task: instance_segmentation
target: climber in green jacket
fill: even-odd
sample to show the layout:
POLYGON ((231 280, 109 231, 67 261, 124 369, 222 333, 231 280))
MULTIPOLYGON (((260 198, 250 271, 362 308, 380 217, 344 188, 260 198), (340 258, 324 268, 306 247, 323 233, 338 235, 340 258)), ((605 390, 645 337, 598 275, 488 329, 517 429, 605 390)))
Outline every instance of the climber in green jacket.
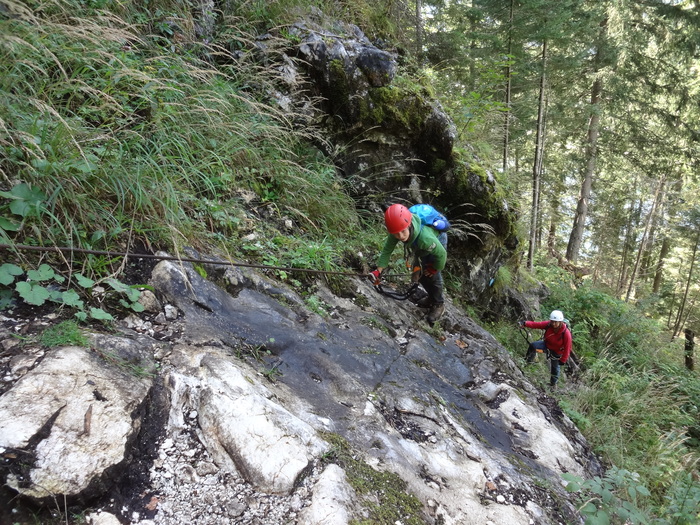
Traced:
POLYGON ((379 257, 376 270, 370 273, 370 278, 375 286, 381 283, 381 272, 388 266, 390 258, 398 242, 403 242, 404 256, 408 265, 410 260, 413 269, 412 280, 420 282, 428 294, 425 298, 418 301, 417 305, 422 308, 429 308, 427 319, 429 324, 435 323, 444 313, 443 281, 441 272, 445 266, 447 255, 447 236, 445 232, 439 233, 429 226, 422 225, 419 217, 414 215, 404 206, 400 204, 394 204, 385 210, 385 224, 389 234, 386 239, 384 247, 379 257))

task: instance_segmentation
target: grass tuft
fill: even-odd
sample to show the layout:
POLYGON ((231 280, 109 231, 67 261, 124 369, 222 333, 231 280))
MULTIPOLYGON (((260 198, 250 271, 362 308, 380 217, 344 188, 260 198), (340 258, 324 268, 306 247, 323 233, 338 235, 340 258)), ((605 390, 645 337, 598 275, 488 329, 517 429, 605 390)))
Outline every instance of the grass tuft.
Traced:
POLYGON ((77 346, 86 347, 90 344, 87 339, 83 334, 77 322, 69 320, 49 327, 41 333, 39 340, 41 344, 48 347, 71 346, 77 346))

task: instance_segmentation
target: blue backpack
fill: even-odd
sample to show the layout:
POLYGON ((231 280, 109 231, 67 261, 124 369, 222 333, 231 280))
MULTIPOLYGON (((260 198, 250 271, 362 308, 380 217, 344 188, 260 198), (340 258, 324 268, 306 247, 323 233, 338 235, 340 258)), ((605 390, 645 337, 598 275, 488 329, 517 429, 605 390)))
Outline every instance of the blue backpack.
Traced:
POLYGON ((439 232, 444 232, 448 230, 451 225, 445 216, 430 205, 426 204, 416 204, 409 208, 409 211, 420 218, 422 225, 427 225, 432 227, 439 232))

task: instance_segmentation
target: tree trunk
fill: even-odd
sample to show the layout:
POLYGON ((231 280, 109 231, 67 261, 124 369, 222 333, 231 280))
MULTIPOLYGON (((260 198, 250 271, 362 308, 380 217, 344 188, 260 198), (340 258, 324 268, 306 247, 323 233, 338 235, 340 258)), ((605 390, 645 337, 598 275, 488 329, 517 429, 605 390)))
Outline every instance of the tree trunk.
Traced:
POLYGON ((655 275, 653 285, 653 293, 657 294, 660 290, 661 285, 663 281, 663 271, 666 258, 670 252, 671 245, 669 237, 666 235, 664 235, 656 267, 655 275))
MULTIPOLYGON (((636 209, 633 207, 630 208, 629 218, 626 227, 622 252, 619 276, 616 291, 616 296, 620 297, 625 287, 627 280, 628 264, 628 260, 634 238, 634 232, 638 223, 641 213, 642 203, 642 199, 640 199, 636 209)), ((637 193, 637 177, 635 180, 633 195, 637 193)))
POLYGON ((550 201, 550 222, 547 241, 547 247, 550 253, 556 253, 556 225, 559 218, 559 205, 560 199, 559 195, 554 193, 550 201))
POLYGON ((599 74, 603 61, 608 20, 604 18, 600 24, 600 29, 593 64, 593 82, 591 89, 590 109, 591 113, 588 125, 586 144, 586 166, 568 245, 566 251, 566 259, 573 263, 577 262, 585 228, 585 224, 588 212, 588 202, 590 198, 592 183, 596 168, 597 160, 597 149, 600 125, 601 100, 603 89, 603 82, 599 74))
MULTIPOLYGON (((508 64, 505 69, 505 74, 506 81, 505 90, 505 105, 506 109, 504 113, 503 155, 502 165, 503 173, 507 173, 508 167, 509 145, 509 138, 511 111, 511 85, 512 81, 511 76, 511 68, 508 64)), ((510 57, 512 50, 512 31, 514 7, 514 0, 510 0, 508 41, 507 48, 508 57, 510 57)))
POLYGON ((673 330, 674 338, 678 335, 682 324, 683 316, 692 279, 698 246, 700 242, 700 231, 696 236, 692 254, 688 273, 688 277, 686 280, 686 284, 683 296, 681 299, 675 325, 673 330))
POLYGON ((648 243, 642 258, 640 274, 641 278, 645 281, 652 275, 652 252, 654 247, 654 243, 664 211, 664 207, 666 199, 666 188, 667 190, 666 180, 664 180, 664 184, 659 193, 658 202, 656 209, 657 210, 652 220, 648 243))
POLYGON ((538 170, 540 182, 540 196, 538 199, 538 214, 536 240, 536 251, 540 251, 542 244, 542 239, 544 227, 544 207, 542 201, 542 182, 545 177, 545 164, 546 146, 548 98, 545 89, 544 103, 544 108, 541 129, 541 137, 539 141, 540 145, 539 165, 538 170))
POLYGON ((665 185, 665 175, 662 175, 658 183, 651 209, 648 216, 645 225, 645 229, 641 241, 634 267, 631 275, 627 292, 625 302, 629 302, 640 265, 641 258, 646 248, 650 227, 658 205, 660 193, 665 185))
POLYGON ((620 271, 619 272, 618 281, 616 289, 616 297, 620 297, 622 290, 624 289, 627 277, 627 264, 628 248, 628 244, 626 240, 623 249, 620 271))
POLYGON ((422 63, 423 39, 422 14, 422 0, 416 0, 416 10, 415 14, 416 20, 415 22, 416 26, 416 56, 419 63, 422 63))
POLYGON ((692 299, 686 305, 684 311, 684 315, 682 323, 678 326, 682 327, 687 325, 689 318, 696 303, 697 297, 697 293, 695 293, 692 299))
POLYGON ((603 87, 601 78, 596 78, 593 84, 591 92, 591 107, 592 113, 589 120, 586 151, 587 161, 583 182, 581 188, 573 224, 566 252, 566 259, 575 264, 578 257, 583 237, 588 209, 588 203, 591 192, 593 177, 596 169, 597 153, 597 145, 600 123, 600 110, 599 106, 603 87))
MULTIPOLYGON (((544 211, 542 203, 542 193, 541 188, 540 191, 540 197, 538 200, 538 210, 537 229, 535 239, 535 252, 540 252, 542 245, 542 238, 544 218, 544 211)), ((542 174, 540 171, 540 178, 542 178, 542 174)), ((542 184, 540 184, 540 188, 542 187, 542 184)))
POLYGON ((663 283, 664 271, 664 266, 667 258, 671 250, 671 241, 668 230, 668 217, 674 214, 674 204, 677 200, 673 196, 681 193, 682 187, 682 179, 678 178, 671 185, 670 193, 667 189, 664 211, 666 219, 661 228, 661 246, 660 251, 656 265, 653 286, 653 293, 659 293, 663 283))
POLYGON ((538 224, 538 220, 540 188, 540 176, 543 136, 544 122, 544 109, 546 78, 547 44, 546 38, 543 43, 542 52, 542 66, 538 109, 537 130, 535 141, 535 156, 533 164, 532 201, 530 232, 528 258, 528 268, 532 270, 534 262, 538 224))
POLYGON ((672 292, 671 300, 669 305, 669 309, 667 321, 667 329, 671 331, 672 325, 672 321, 673 311, 675 304, 676 298, 676 294, 675 289, 673 293, 672 292))
POLYGON ((535 253, 541 250, 544 225, 545 212, 543 202, 543 186, 542 182, 545 176, 544 165, 546 131, 546 115, 547 107, 546 96, 545 98, 545 105, 542 129, 542 133, 540 141, 540 145, 539 166, 537 171, 539 175, 539 197, 537 203, 537 218, 535 240, 535 253))

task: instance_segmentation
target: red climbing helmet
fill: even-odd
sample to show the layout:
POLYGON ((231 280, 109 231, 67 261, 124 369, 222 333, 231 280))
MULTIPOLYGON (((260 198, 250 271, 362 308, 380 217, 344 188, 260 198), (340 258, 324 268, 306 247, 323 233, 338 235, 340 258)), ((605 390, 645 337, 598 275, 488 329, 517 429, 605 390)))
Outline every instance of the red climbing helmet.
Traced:
POLYGON ((412 215, 408 208, 400 204, 392 204, 385 212, 385 222, 387 230, 391 235, 402 231, 411 225, 412 215))

